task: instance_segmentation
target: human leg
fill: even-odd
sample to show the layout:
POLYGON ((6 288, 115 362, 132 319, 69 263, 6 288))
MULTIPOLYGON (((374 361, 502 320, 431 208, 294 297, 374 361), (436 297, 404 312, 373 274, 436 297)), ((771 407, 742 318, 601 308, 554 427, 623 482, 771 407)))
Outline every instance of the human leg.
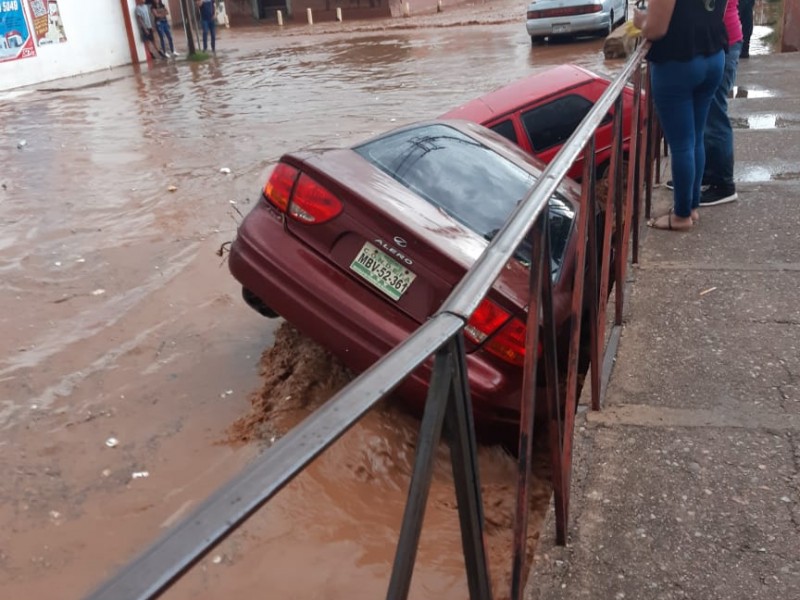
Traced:
POLYGON ((673 188, 673 205, 674 215, 671 221, 679 220, 683 221, 691 219, 692 193, 695 177, 695 140, 693 90, 695 86, 693 80, 699 78, 690 70, 691 62, 668 61, 664 63, 651 63, 651 89, 655 106, 661 126, 670 148, 673 188))
POLYGON ((203 32, 203 51, 207 51, 208 46, 208 42, 209 24, 207 20, 203 18, 201 21, 203 32))
POLYGON ((739 0, 738 10, 743 32, 743 43, 740 55, 741 58, 749 58, 750 41, 754 25, 753 13, 755 0, 739 0))
POLYGON ((162 49, 166 54, 166 48, 165 39, 169 44, 170 52, 174 54, 174 47, 173 40, 171 34, 171 29, 169 24, 167 20, 157 21, 157 29, 159 36, 161 44, 162 49))
POLYGON ((215 48, 216 26, 216 22, 215 18, 211 18, 213 19, 209 19, 208 23, 210 31, 211 42, 211 46, 212 52, 215 52, 215 48))
POLYGON ((692 189, 692 209, 698 208, 700 202, 702 178, 705 167, 705 155, 704 132, 708 117, 711 104, 716 90, 720 87, 723 75, 725 62, 725 52, 721 50, 716 54, 708 57, 702 56, 693 59, 697 64, 701 72, 701 78, 693 92, 693 104, 695 140, 695 176, 692 189))
POLYGON ((742 42, 737 42, 731 46, 726 54, 722 80, 713 95, 704 132, 704 143, 706 159, 703 182, 711 185, 735 189, 733 178, 734 162, 733 133, 728 113, 728 96, 734 86, 738 64, 738 57, 742 46, 742 42))
POLYGON ((163 26, 166 23, 162 21, 156 21, 156 28, 159 38, 162 52, 166 54, 166 49, 165 32, 163 26))
POLYGON ((165 34, 168 39, 171 54, 175 54, 173 39, 171 33, 171 28, 168 22, 164 22, 165 28, 165 34))

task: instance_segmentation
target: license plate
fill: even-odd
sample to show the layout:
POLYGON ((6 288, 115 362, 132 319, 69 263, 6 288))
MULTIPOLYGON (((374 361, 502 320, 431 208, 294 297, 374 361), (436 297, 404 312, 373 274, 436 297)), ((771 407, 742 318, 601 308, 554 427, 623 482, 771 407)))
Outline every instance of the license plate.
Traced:
POLYGON ((366 242, 349 267, 364 279, 394 300, 398 300, 408 288, 415 278, 415 274, 371 244, 366 242))
POLYGON ((569 32, 570 28, 570 24, 556 24, 552 25, 552 33, 554 34, 565 33, 569 32))

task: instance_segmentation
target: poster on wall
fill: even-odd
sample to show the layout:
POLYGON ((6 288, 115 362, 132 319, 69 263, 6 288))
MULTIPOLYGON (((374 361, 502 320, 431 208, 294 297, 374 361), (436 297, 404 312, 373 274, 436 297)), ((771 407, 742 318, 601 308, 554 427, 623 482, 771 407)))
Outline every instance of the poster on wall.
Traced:
POLYGON ((11 61, 35 56, 36 52, 24 9, 22 0, 0 0, 0 62, 11 61))
POLYGON ((66 42, 66 37, 58 5, 58 0, 28 0, 31 11, 33 22, 33 29, 37 46, 49 44, 66 42))

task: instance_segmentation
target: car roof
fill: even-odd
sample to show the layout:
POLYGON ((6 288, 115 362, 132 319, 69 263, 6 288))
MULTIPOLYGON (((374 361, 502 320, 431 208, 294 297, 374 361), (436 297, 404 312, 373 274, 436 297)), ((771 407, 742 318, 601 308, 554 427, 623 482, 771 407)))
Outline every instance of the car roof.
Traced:
POLYGON ((526 104, 593 81, 606 81, 602 77, 576 65, 565 64, 536 73, 497 89, 447 112, 438 117, 444 119, 463 119, 483 123, 495 116, 511 112, 526 104))

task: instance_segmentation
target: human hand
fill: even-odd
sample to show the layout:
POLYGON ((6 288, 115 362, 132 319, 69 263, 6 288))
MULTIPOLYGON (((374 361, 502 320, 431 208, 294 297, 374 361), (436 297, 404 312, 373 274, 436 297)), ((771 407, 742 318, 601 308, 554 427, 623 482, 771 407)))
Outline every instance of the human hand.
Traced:
POLYGON ((634 26, 638 28, 638 29, 642 29, 644 24, 646 20, 647 13, 637 8, 634 8, 633 21, 634 26))

